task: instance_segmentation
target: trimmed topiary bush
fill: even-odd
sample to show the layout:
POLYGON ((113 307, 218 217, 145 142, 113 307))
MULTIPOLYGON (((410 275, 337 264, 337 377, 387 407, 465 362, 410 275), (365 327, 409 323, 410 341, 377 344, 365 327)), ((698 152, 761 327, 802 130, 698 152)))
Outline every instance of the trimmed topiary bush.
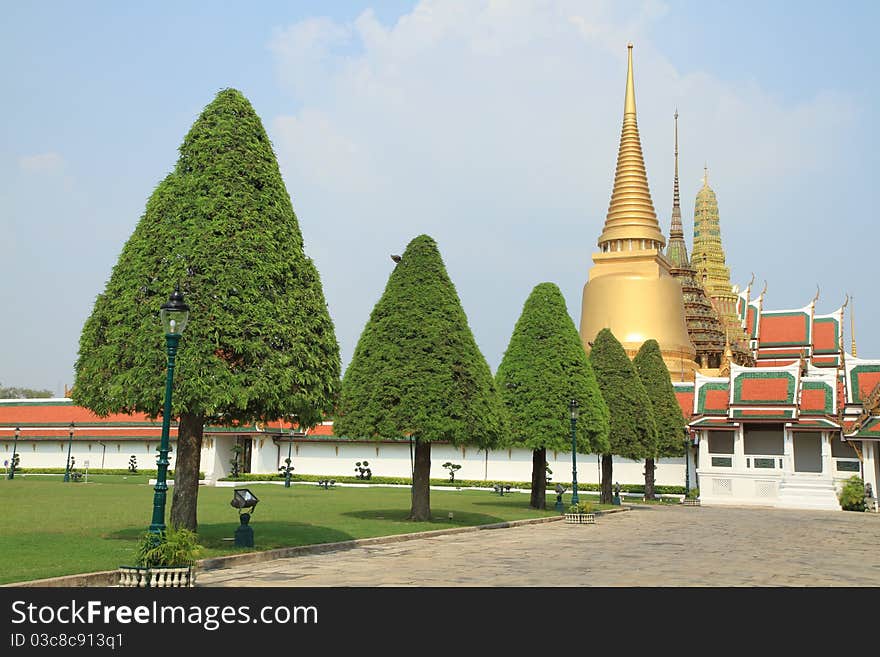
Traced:
POLYGON ((865 499, 865 489, 863 480, 859 477, 855 475, 847 479, 838 497, 842 510, 866 512, 867 507, 865 499))

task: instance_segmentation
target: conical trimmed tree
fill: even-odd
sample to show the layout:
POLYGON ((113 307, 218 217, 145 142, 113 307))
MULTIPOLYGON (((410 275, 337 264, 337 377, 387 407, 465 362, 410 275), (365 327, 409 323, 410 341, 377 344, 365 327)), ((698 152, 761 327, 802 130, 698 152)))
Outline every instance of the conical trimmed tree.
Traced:
POLYGON ((664 456, 679 456, 684 454, 685 420, 676 398, 669 371, 663 360, 661 350, 657 341, 652 339, 643 343, 633 362, 640 379, 646 390, 651 402, 657 433, 656 451, 645 460, 645 497, 651 500, 654 496, 655 472, 655 459, 664 456))
POLYGON ((431 442, 447 441, 457 445, 474 445, 484 449, 493 447, 502 440, 507 424, 503 405, 496 391, 490 369, 475 341, 455 288, 447 273, 435 241, 426 234, 412 239, 390 276, 383 294, 375 306, 363 331, 342 382, 342 391, 334 429, 338 436, 381 438, 408 436, 414 441, 414 460, 410 520, 430 520, 430 490, 431 442))
POLYGON ((179 345, 173 392, 173 417, 179 417, 171 524, 195 530, 202 431, 205 423, 233 425, 294 415, 304 426, 315 423, 332 410, 340 384, 339 350, 317 270, 305 253, 299 226, 265 129, 247 99, 237 90, 225 89, 205 108, 184 139, 176 167, 155 189, 135 230, 124 247, 103 293, 99 295, 81 333, 73 400, 103 416, 113 412, 142 412, 156 418, 163 410, 166 352, 158 312, 178 284, 191 310, 190 321, 179 345))
POLYGON ((635 460, 642 460, 655 454, 657 437, 657 432, 650 399, 633 365, 622 346, 610 330, 606 328, 598 333, 593 343, 590 358, 599 386, 610 412, 610 450, 602 455, 601 501, 608 504, 612 499, 613 454, 635 460))
POLYGON ((567 452, 571 451, 569 404, 573 398, 579 403, 579 417, 576 427, 577 451, 581 453, 603 453, 609 450, 609 414, 592 369, 559 288, 554 283, 541 283, 535 287, 526 301, 496 375, 496 386, 507 408, 511 426, 510 440, 513 445, 533 449, 532 484, 530 506, 543 510, 545 505, 546 485, 546 449, 567 452))

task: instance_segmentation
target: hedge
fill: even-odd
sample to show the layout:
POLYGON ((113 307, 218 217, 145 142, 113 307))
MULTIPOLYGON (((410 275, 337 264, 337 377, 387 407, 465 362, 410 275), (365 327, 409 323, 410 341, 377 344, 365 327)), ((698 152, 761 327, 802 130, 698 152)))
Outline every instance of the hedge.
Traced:
MULTIPOLYGON (((291 481, 297 482, 315 482, 332 478, 336 483, 358 483, 402 485, 411 485, 411 479, 404 477, 392 477, 374 476, 368 480, 361 479, 355 476, 343 475, 336 476, 330 475, 319 475, 291 474, 291 481)), ((519 481, 479 480, 458 480, 451 482, 447 479, 430 479, 430 486, 463 487, 477 487, 488 488, 496 484, 509 485, 513 488, 531 490, 531 482, 519 481)), ((267 473, 263 474, 248 473, 235 478, 229 477, 220 478, 219 481, 270 481, 274 479, 284 479, 284 475, 267 473)), ((685 494, 685 486, 655 486, 655 494, 685 494)), ((621 492, 644 493, 644 484, 620 484, 621 492)), ((578 491, 599 491, 601 486, 597 483, 578 483, 578 491)), ((551 494, 557 482, 550 482, 547 494, 551 494)), ((560 482, 569 489, 565 492, 570 492, 571 482, 560 482)))
MULTIPOLYGON (((89 474, 112 475, 136 475, 157 476, 157 470, 139 469, 134 474, 125 468, 111 469, 89 468, 89 474)), ((59 474, 63 475, 65 472, 65 468, 15 468, 15 474, 59 474)), ((174 470, 168 470, 168 477, 173 478, 174 470)), ((199 478, 204 479, 206 474, 200 470, 199 478)), ((84 468, 76 468, 75 466, 74 470, 84 472, 84 468)))

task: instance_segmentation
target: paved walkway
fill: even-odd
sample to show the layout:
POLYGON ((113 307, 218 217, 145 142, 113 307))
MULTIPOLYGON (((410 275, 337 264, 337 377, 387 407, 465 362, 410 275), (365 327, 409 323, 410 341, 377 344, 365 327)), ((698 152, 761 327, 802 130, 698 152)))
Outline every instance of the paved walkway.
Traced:
POLYGON ((743 508, 655 506, 643 505, 624 513, 601 516, 595 525, 570 525, 558 522, 440 536, 274 560, 266 563, 201 572, 198 577, 198 586, 367 586, 840 586, 880 586, 880 514, 743 508))

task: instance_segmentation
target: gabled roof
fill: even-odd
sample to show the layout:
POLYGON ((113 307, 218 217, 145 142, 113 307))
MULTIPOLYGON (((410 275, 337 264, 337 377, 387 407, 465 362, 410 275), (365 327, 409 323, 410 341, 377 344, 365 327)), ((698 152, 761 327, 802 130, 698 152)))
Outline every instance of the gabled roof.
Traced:
POLYGON ((731 366, 730 406, 795 406, 797 402, 797 397, 800 374, 799 363, 783 367, 763 368, 751 368, 735 365, 731 366))
POLYGON ((847 434, 845 438, 857 438, 863 440, 880 440, 880 417, 874 416, 866 422, 854 433, 847 434))
POLYGON ((813 303, 803 308, 791 310, 770 311, 762 310, 760 317, 760 324, 758 333, 759 343, 759 348, 772 347, 789 347, 793 346, 808 347, 812 345, 812 319, 813 303))
POLYGON ((847 403, 862 403, 867 396, 880 384, 880 360, 872 360, 860 359, 847 355, 845 362, 847 403))
POLYGON ((801 415, 815 416, 832 415, 837 414, 837 383, 834 371, 824 375, 803 377, 801 381, 801 395, 799 409, 801 415))
POLYGON ((694 410, 694 401, 695 387, 693 383, 687 382, 673 382, 674 391, 679 405, 682 411, 683 416, 688 420, 692 417, 694 410))
POLYGON ((695 379, 694 415, 706 415, 727 416, 729 408, 729 400, 730 380, 726 377, 706 377, 697 372, 695 379))

